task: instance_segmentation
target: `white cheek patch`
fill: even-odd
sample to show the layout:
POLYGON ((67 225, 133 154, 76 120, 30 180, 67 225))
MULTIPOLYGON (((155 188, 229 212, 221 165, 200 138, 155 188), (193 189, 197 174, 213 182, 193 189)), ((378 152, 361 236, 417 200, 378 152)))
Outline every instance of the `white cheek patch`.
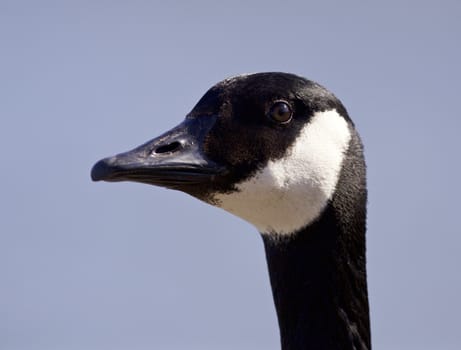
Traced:
POLYGON ((335 109, 316 113, 311 120, 302 130, 292 146, 283 158, 270 162, 252 177, 236 185, 237 191, 230 193, 216 193, 213 199, 215 205, 251 223, 263 234, 280 234, 284 235, 293 233, 313 222, 322 212, 335 190, 344 157, 348 147, 351 136, 347 122, 335 109))

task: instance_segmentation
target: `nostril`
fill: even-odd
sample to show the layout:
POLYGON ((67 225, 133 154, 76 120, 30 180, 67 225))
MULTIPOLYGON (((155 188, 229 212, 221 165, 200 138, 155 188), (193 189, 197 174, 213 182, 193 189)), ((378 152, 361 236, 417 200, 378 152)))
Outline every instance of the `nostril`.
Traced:
POLYGON ((174 152, 178 150, 181 146, 181 143, 177 141, 161 146, 154 150, 154 152, 158 154, 174 152))

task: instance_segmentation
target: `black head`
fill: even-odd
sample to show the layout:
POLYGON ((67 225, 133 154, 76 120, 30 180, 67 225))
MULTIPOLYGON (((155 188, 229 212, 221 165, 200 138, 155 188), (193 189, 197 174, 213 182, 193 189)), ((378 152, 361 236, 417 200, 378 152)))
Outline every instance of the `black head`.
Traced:
MULTIPOLYGON (((330 92, 316 83, 292 74, 282 73, 259 73, 229 78, 213 86, 201 99, 180 125, 131 151, 101 160, 92 168, 92 179, 110 181, 135 181, 180 190, 208 202, 220 206, 242 217, 235 208, 219 205, 222 201, 220 195, 238 192, 240 184, 253 178, 270 164, 290 156, 296 143, 315 116, 322 112, 335 111, 335 118, 341 122, 342 133, 348 132, 353 126, 341 102, 330 92)), ((320 153, 329 147, 335 147, 335 131, 330 132, 333 126, 321 121, 328 117, 318 117, 320 124, 311 128, 316 135, 303 137, 306 144, 306 153, 313 151, 308 148, 318 146, 312 142, 324 142, 317 137, 319 127, 326 128, 326 147, 320 149, 320 153)), ((316 174, 317 178, 302 179, 307 186, 315 187, 315 182, 322 182, 322 175, 316 174)), ((325 196, 319 191, 315 193, 311 201, 325 201, 325 196)), ((268 187, 273 182, 291 182, 283 179, 277 178, 269 180, 268 187)), ((304 160, 299 158, 293 170, 305 171, 298 166, 304 160)), ((301 186, 299 180, 300 174, 293 174, 296 180, 295 186, 301 186)), ((303 162, 309 166, 315 160, 311 158, 303 162)), ((283 172, 291 172, 290 165, 283 172)), ((317 157, 325 157, 321 153, 317 157)), ((344 152, 343 148, 337 152, 344 152)))

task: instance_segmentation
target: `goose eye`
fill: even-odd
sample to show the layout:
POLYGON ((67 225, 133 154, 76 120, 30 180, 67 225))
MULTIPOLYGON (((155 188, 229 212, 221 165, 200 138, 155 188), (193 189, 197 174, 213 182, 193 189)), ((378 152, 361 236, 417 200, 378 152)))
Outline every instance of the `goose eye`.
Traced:
POLYGON ((268 115, 271 119, 278 123, 283 124, 289 123, 292 117, 292 110, 288 103, 281 101, 277 102, 275 102, 270 109, 268 115))

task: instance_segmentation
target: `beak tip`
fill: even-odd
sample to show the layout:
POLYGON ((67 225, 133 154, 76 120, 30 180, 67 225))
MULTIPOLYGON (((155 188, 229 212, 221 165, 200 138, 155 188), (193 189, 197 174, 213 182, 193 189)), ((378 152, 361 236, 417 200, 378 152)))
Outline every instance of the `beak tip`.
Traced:
POLYGON ((104 180, 108 178, 111 172, 111 168, 108 163, 107 159, 103 159, 99 161, 92 167, 91 172, 91 177, 92 181, 100 181, 104 180))

